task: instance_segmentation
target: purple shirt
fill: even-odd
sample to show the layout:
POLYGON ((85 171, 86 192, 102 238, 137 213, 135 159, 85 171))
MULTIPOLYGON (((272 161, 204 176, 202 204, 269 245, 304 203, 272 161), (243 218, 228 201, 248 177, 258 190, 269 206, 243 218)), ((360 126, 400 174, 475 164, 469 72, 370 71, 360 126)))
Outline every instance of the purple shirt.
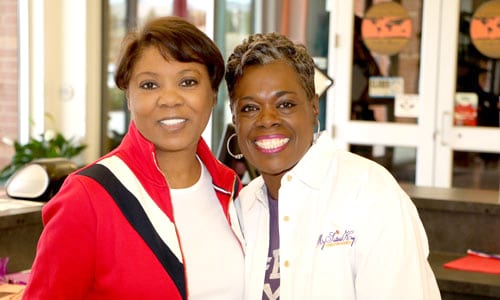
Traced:
POLYGON ((269 225, 270 235, 268 255, 262 300, 275 300, 279 299, 280 276, 279 265, 279 243, 278 200, 273 199, 268 193, 269 217, 269 225))

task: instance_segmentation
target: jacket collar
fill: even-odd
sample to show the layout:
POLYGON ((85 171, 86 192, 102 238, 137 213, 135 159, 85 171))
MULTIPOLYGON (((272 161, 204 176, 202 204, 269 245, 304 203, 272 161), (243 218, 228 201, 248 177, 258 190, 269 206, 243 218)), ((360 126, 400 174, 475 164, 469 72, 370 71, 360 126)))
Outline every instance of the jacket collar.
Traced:
MULTIPOLYGON (((324 160, 333 158, 332 154, 335 150, 335 145, 328 132, 322 132, 314 144, 310 148, 294 168, 289 172, 292 174, 308 186, 314 189, 318 189, 322 186, 322 182, 326 177, 327 173, 331 166, 330 163, 324 160)), ((286 174, 282 177, 286 179, 286 174)))
MULTIPOLYGON (((134 121, 130 121, 129 129, 118 148, 107 155, 117 155, 121 157, 126 161, 133 161, 130 167, 137 166, 134 171, 141 173, 147 178, 157 185, 165 185, 165 180, 163 175, 159 169, 156 159, 156 150, 155 145, 144 137, 137 128, 134 121)), ((197 154, 210 173, 213 181, 214 189, 218 192, 228 195, 232 198, 236 197, 241 185, 235 173, 216 159, 203 138, 200 138, 197 147, 197 154)))
MULTIPOLYGON (((168 188, 167 183, 163 175, 158 166, 156 159, 156 149, 154 144, 142 136, 133 121, 129 124, 129 130, 118 147, 103 157, 103 158, 115 155, 121 158, 138 177, 144 186, 155 189, 161 189, 168 188)), ((201 137, 197 146, 197 154, 210 173, 214 189, 227 219, 231 222, 234 216, 231 215, 233 210, 232 203, 241 188, 241 183, 235 172, 221 163, 213 154, 204 140, 201 137)), ((169 192, 164 193, 167 198, 165 210, 172 219, 172 211, 169 192)))
POLYGON ((262 176, 259 176, 254 179, 240 191, 239 197, 239 201, 241 206, 241 210, 244 215, 253 208, 256 204, 262 205, 266 208, 268 206, 267 199, 267 189, 263 180, 262 176))

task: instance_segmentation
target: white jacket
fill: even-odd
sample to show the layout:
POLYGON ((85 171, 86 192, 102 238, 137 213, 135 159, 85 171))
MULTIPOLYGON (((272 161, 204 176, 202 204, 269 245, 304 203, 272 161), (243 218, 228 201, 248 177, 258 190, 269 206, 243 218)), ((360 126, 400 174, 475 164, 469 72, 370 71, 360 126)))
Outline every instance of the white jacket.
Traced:
MULTIPOLYGON (((279 193, 280 267, 280 300, 326 299, 363 300, 440 299, 440 293, 433 273, 427 260, 429 252, 427 237, 415 206, 388 171, 376 163, 351 153, 337 150, 331 138, 325 132, 295 167, 283 176, 279 193)), ((246 241, 246 300, 262 299, 265 270, 267 260, 269 232, 269 218, 266 189, 262 177, 258 177, 240 192, 242 223, 246 241)))

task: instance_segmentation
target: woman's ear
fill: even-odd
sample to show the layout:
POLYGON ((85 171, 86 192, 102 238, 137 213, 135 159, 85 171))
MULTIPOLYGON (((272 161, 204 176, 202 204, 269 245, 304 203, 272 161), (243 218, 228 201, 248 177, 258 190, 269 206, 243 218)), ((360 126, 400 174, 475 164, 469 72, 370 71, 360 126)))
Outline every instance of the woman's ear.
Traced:
POLYGON ((319 96, 317 94, 313 97, 312 101, 312 105, 313 111, 315 118, 313 119, 317 119, 319 115, 319 96))
POLYGON ((130 103, 128 90, 126 91, 125 92, 125 99, 127 104, 127 108, 130 112, 131 108, 131 107, 130 103))
POLYGON ((218 97, 218 93, 219 92, 215 91, 214 90, 213 99, 212 107, 213 107, 214 109, 217 104, 218 97))
POLYGON ((230 103, 230 109, 232 116, 232 123, 236 125, 236 104, 234 103, 230 103))

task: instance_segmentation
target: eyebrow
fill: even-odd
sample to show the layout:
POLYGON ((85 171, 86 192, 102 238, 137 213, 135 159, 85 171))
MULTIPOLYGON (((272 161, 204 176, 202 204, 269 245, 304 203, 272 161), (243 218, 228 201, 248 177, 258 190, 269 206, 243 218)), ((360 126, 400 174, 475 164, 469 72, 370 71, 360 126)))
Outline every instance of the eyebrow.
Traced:
POLYGON ((182 75, 186 73, 194 72, 200 75, 202 74, 199 69, 193 68, 187 68, 189 69, 184 69, 177 73, 182 75))
MULTIPOLYGON (((194 73, 198 74, 196 75, 200 75, 203 73, 199 70, 194 68, 186 68, 188 69, 183 69, 176 73, 178 75, 182 75, 193 72, 194 73)), ((134 76, 151 76, 155 77, 162 76, 162 75, 154 71, 145 71, 138 73, 134 76)), ((134 77, 133 75, 132 77, 134 77)))
POLYGON ((157 73, 150 71, 145 71, 141 72, 137 73, 136 72, 135 77, 145 75, 154 76, 158 76, 158 73, 157 73))
MULTIPOLYGON (((291 94, 296 95, 297 93, 292 91, 288 91, 284 90, 285 91, 278 91, 273 94, 273 97, 280 97, 284 95, 291 94)), ((252 100, 255 98, 252 96, 245 96, 243 97, 237 99, 239 100, 252 100)))
POLYGON ((296 95, 297 93, 293 91, 279 91, 275 93, 275 96, 280 97, 284 95, 291 94, 296 95))

